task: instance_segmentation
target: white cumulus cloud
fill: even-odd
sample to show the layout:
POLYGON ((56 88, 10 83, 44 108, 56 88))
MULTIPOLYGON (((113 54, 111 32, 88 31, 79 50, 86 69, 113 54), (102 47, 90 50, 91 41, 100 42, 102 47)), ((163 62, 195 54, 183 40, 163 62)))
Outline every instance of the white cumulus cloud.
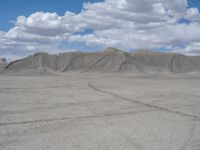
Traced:
POLYGON ((188 0, 107 0, 105 1, 92 3, 88 2, 83 4, 82 11, 79 13, 67 12, 61 16, 56 13, 44 12, 36 12, 27 17, 23 16, 24 15, 17 17, 14 27, 7 32, 0 31, 0 54, 11 53, 20 51, 24 52, 31 51, 51 51, 55 49, 54 51, 62 51, 65 49, 73 48, 73 45, 77 45, 80 44, 85 46, 87 50, 87 46, 100 47, 114 46, 115 47, 130 50, 141 48, 159 49, 161 48, 173 51, 176 50, 183 53, 192 54, 200 54, 200 51, 198 43, 200 42, 200 16, 198 8, 188 7, 188 0))

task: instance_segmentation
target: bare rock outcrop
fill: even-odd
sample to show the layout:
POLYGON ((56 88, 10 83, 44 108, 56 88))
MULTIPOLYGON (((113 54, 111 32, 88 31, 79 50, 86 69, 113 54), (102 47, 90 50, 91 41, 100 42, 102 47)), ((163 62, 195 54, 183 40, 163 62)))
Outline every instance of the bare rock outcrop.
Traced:
POLYGON ((107 48, 106 50, 97 52, 73 52, 61 53, 57 55, 52 55, 45 53, 37 53, 33 55, 27 57, 10 63, 5 67, 4 71, 9 71, 9 70, 13 71, 34 70, 42 71, 44 72, 48 70, 59 72, 77 71, 84 72, 130 72, 134 73, 138 72, 143 73, 152 73, 150 72, 157 73, 164 72, 177 73, 181 73, 200 72, 200 57, 194 56, 186 56, 181 54, 173 53, 169 53, 155 52, 144 50, 137 51, 133 53, 130 53, 113 48, 107 48))

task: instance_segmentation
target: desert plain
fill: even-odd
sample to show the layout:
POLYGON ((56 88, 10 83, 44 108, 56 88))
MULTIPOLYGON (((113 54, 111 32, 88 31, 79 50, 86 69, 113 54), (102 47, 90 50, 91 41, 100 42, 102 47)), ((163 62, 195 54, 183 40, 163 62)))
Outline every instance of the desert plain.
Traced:
POLYGON ((5 74, 0 76, 0 149, 3 150, 200 150, 200 76, 191 74, 189 75, 146 75, 111 73, 83 73, 69 72, 65 74, 53 75, 37 75, 33 76, 27 75, 7 75, 5 74))

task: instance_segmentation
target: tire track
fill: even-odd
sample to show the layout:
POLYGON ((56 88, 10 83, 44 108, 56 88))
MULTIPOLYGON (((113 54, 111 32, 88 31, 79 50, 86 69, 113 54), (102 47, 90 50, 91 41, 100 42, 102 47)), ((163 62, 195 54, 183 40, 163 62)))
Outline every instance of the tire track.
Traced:
MULTIPOLYGON (((194 115, 188 114, 181 112, 173 110, 167 109, 169 108, 164 108, 159 106, 153 105, 143 102, 131 99, 125 97, 108 91, 102 90, 93 85, 92 82, 89 82, 88 85, 89 87, 98 92, 109 95, 119 98, 125 101, 127 101, 141 105, 150 108, 155 110, 140 111, 123 112, 121 113, 111 113, 105 114, 93 115, 85 116, 71 117, 55 118, 49 119, 31 120, 26 121, 12 122, 8 122, 0 123, 0 126, 18 125, 32 124, 36 123, 47 122, 61 121, 77 119, 84 119, 101 118, 106 117, 119 116, 130 115, 140 113, 155 111, 156 110, 155 109, 160 111, 164 111, 169 113, 173 113, 178 115, 191 118, 196 120, 200 120, 200 117, 194 115)), ((53 88, 59 87, 57 86, 55 87, 50 87, 53 88)), ((60 87, 64 87, 65 86, 58 86, 60 87)), ((14 89, 16 88, 11 88, 14 89)), ((47 88, 46 86, 45 88, 47 88)))
POLYGON ((101 93, 116 97, 122 99, 122 100, 134 103, 145 106, 146 107, 151 108, 162 111, 170 113, 172 113, 176 114, 180 116, 187 117, 197 120, 200 120, 200 117, 190 114, 184 113, 179 111, 173 110, 171 110, 167 108, 162 107, 155 105, 154 105, 147 103, 139 101, 125 97, 114 93, 109 91, 103 90, 98 88, 92 84, 94 82, 89 82, 88 85, 90 87, 94 90, 101 93))
POLYGON ((0 90, 25 90, 28 89, 26 90, 35 89, 49 89, 62 88, 71 87, 68 85, 64 85, 62 86, 53 86, 39 87, 0 87, 0 90))
POLYGON ((114 113, 101 114, 97 115, 82 116, 72 117, 55 118, 49 119, 32 120, 25 121, 13 122, 8 122, 0 123, 0 127, 2 126, 17 125, 33 124, 37 123, 48 122, 48 123, 50 122, 63 121, 68 120, 83 119, 103 118, 108 117, 120 116, 129 115, 141 113, 150 112, 153 110, 147 110, 145 111, 132 111, 128 112, 114 113))

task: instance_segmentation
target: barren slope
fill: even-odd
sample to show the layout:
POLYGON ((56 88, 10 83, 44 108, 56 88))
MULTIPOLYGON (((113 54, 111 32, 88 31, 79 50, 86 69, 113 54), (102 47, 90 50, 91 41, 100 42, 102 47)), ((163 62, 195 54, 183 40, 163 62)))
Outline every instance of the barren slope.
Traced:
POLYGON ((181 54, 173 53, 166 53, 147 51, 138 51, 132 54, 132 55, 137 62, 142 66, 143 66, 143 69, 148 72, 166 72, 181 73, 185 73, 199 71, 200 69, 200 58, 199 60, 195 59, 194 61, 192 56, 186 56, 181 54))
POLYGON ((144 50, 135 52, 131 54, 114 48, 108 48, 104 51, 94 52, 91 53, 87 52, 75 52, 61 53, 57 55, 50 55, 46 53, 39 53, 30 56, 23 59, 12 62, 5 67, 5 71, 10 71, 8 70, 16 71, 33 70, 37 70, 43 72, 49 71, 66 72, 70 71, 93 72, 134 72, 132 73, 140 72, 144 72, 148 73, 155 72, 162 72, 181 73, 200 72, 200 61, 199 57, 186 56, 181 54, 171 53, 166 53, 146 51, 144 50))
POLYGON ((0 58, 0 71, 4 69, 4 68, 7 64, 7 62, 5 58, 0 58))

